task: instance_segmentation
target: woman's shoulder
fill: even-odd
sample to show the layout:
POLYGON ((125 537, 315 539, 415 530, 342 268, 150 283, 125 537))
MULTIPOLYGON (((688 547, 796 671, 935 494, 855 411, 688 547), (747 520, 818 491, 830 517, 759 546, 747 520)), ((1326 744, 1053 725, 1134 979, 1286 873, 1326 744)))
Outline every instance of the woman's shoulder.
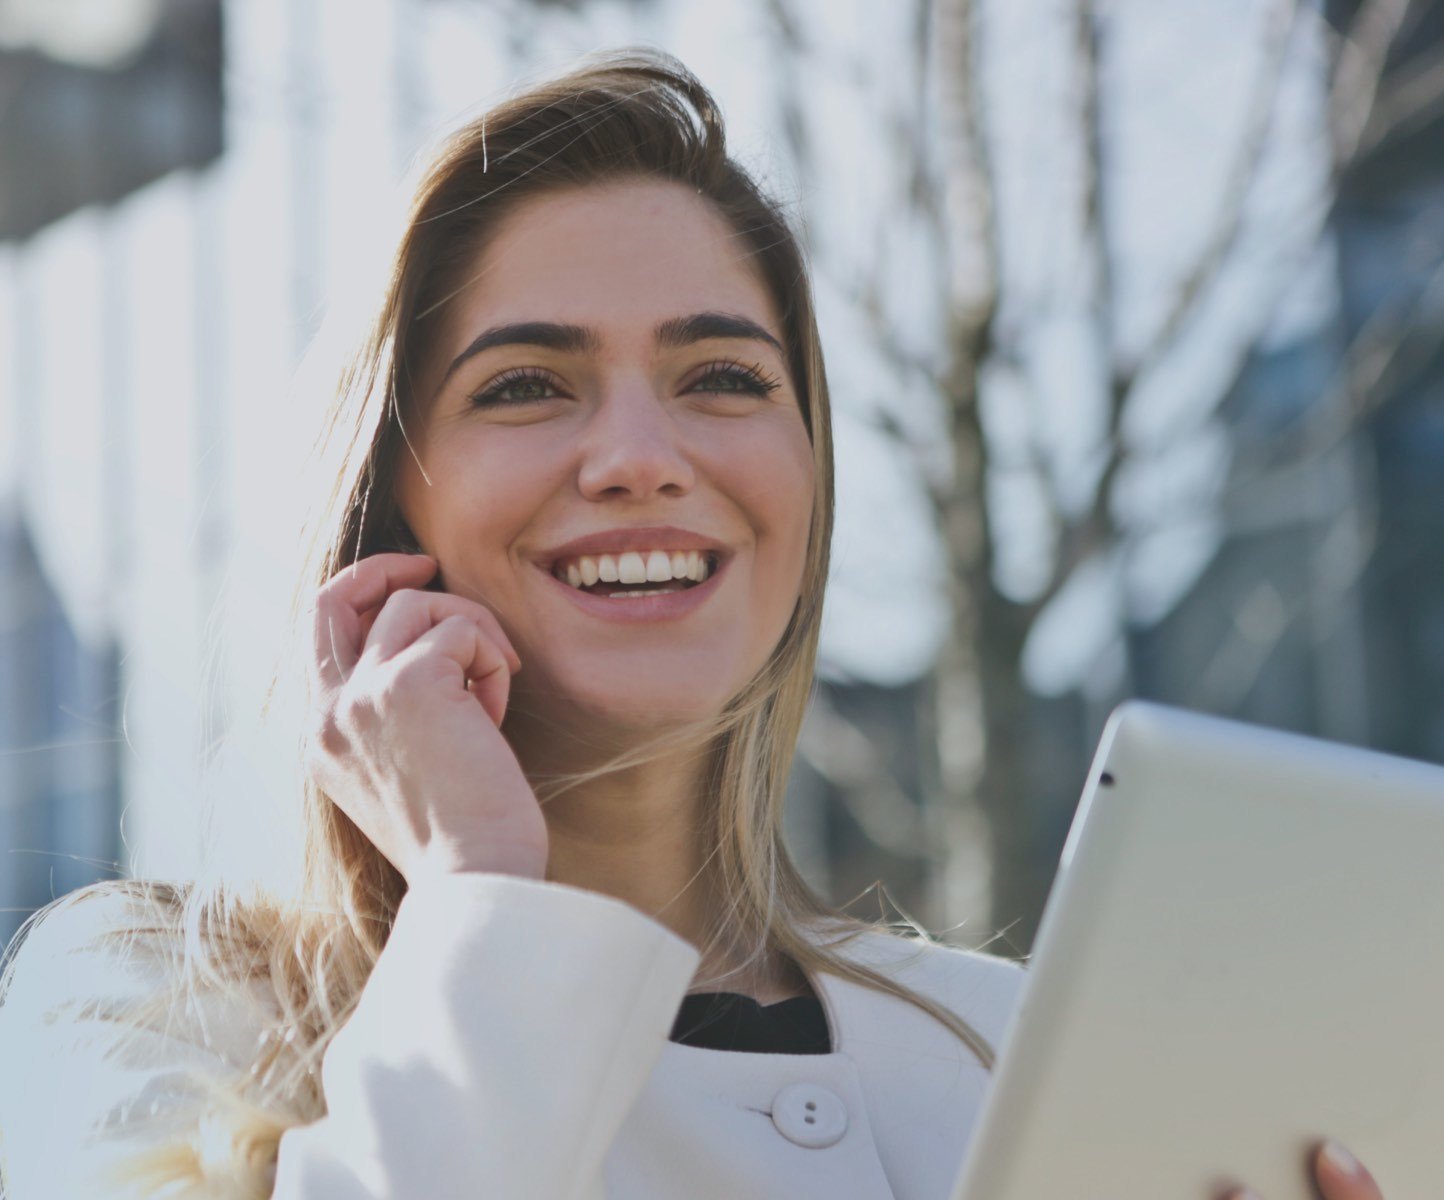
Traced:
POLYGON ((167 974, 181 954, 180 926, 186 886, 153 880, 108 880, 65 894, 34 913, 24 922, 5 954, 5 973, 0 987, 1 1013, 11 1014, 40 1003, 47 1007, 95 999, 103 994, 128 995, 147 990, 167 974))
POLYGON ((1019 1002, 1027 976, 1024 962, 998 954, 943 942, 911 927, 901 928, 873 924, 832 935, 822 934, 820 940, 846 959, 873 968, 996 1035, 1003 1029, 1019 1002))
POLYGON ((40 1054, 131 1070, 163 1062, 169 1066, 243 1064, 253 1056, 255 1040, 271 1016, 264 987, 197 982, 195 939, 188 934, 186 901, 191 885, 157 880, 113 880, 79 889, 51 902, 26 921, 7 950, 0 985, 0 1062, 39 1062, 40 1054))
POLYGON ((0 991, 0 1061, 5 1064, 4 1086, 0 1088, 0 1167, 15 1197, 111 1194, 91 1184, 107 1166, 178 1132, 193 1135, 212 1086, 232 1087, 245 1080, 268 1016, 263 991, 198 988, 188 962, 187 886, 151 880, 106 881, 68 894, 28 918, 7 951, 0 991))
POLYGON ((814 940, 853 960, 920 979, 937 978, 985 980, 1008 986, 1020 986, 1025 977, 1026 965, 1022 960, 985 949, 977 949, 943 941, 911 925, 902 926, 848 921, 817 922, 811 928, 814 940))
POLYGON ((132 928, 142 933, 149 929, 166 927, 180 911, 193 886, 189 883, 158 879, 117 878, 96 882, 64 894, 36 910, 21 926, 12 950, 27 943, 36 931, 44 929, 44 941, 53 945, 68 939, 74 948, 90 943, 100 931, 132 928))

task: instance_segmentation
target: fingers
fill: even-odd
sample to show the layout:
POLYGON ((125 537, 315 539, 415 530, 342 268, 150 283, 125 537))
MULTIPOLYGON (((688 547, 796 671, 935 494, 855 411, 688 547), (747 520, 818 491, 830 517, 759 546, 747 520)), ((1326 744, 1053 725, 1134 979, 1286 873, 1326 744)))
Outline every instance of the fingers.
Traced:
MULTIPOLYGON (((1312 1170, 1324 1200, 1383 1200, 1382 1192, 1370 1172, 1341 1145, 1332 1138, 1316 1146, 1310 1157, 1312 1170)), ((1258 1193, 1246 1186, 1228 1191, 1220 1200, 1261 1200, 1258 1193)))
POLYGON ((468 613, 448 616, 419 637, 388 663, 398 674, 423 663, 449 660, 460 667, 461 682, 480 703, 497 727, 502 723, 509 693, 511 665, 499 644, 479 628, 477 623, 468 613))
POLYGON ((1369 1171, 1335 1140, 1329 1139, 1316 1148, 1313 1157, 1314 1172, 1325 1200, 1383 1200, 1381 1190, 1369 1171))
POLYGON ((520 660, 494 614, 482 604, 457 595, 411 590, 409 594, 385 605, 373 623, 364 645, 363 653, 381 663, 395 656, 412 644, 435 625, 451 616, 467 617, 476 623, 485 635, 496 642, 512 671, 520 668, 520 660))
POLYGON ((363 559, 339 572, 319 589, 313 607, 313 673, 325 689, 339 689, 354 669, 365 644, 366 631, 363 627, 363 614, 381 604, 396 590, 419 585, 435 573, 437 563, 428 557, 402 554, 376 554, 363 559))
POLYGON ((470 616, 500 647, 512 672, 520 668, 520 659, 494 614, 481 603, 446 593, 418 591, 418 586, 434 575, 438 563, 427 555, 373 554, 340 571, 319 590, 313 607, 313 675, 325 690, 339 690, 353 672, 362 655, 371 650, 380 662, 395 655, 449 615, 470 616), (412 597, 402 604, 388 603, 395 594, 410 592, 412 597))

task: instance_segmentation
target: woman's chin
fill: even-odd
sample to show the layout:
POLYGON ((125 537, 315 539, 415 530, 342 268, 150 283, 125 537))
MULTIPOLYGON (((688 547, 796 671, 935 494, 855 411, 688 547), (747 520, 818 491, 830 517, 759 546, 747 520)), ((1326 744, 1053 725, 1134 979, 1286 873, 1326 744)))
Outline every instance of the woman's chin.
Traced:
MULTIPOLYGON (((663 733, 696 722, 705 722, 719 717, 732 693, 703 686, 697 678, 639 680, 598 686, 590 682, 559 688, 549 696, 516 696, 514 719, 547 727, 557 732, 568 731, 580 740, 595 744, 600 737, 610 741, 629 741, 663 733)), ((508 726, 513 725, 513 716, 508 717, 508 726)))
POLYGON ((679 681, 666 687, 632 688, 617 688, 604 693, 573 698, 573 708, 586 723, 644 734, 718 717, 729 698, 720 692, 714 696, 707 690, 679 681))

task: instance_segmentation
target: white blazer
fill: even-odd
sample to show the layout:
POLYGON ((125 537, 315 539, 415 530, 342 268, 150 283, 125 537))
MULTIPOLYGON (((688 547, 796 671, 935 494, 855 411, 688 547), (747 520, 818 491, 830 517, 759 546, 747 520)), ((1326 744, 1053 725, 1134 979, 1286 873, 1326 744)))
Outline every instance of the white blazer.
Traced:
MULTIPOLYGON (((668 1034, 700 959, 694 947, 630 905, 601 894, 551 882, 478 874, 426 881, 406 894, 389 940, 352 1018, 328 1048, 321 1074, 329 1115, 281 1137, 273 1200, 948 1200, 990 1076, 954 1034, 912 1005, 826 973, 812 979, 830 1025, 833 1052, 822 1056, 708 1050, 671 1042, 668 1034)), ((204 1107, 175 1072, 184 1062, 242 1071, 255 1049, 256 1023, 220 1003, 119 1061, 106 1048, 114 1028, 79 1006, 54 1019, 65 999, 142 994, 157 978, 132 968, 118 978, 114 960, 86 946, 86 927, 106 906, 77 906, 26 941, 18 955, 10 998, 0 1012, 0 1143, 11 1200, 103 1200, 90 1175, 111 1154, 152 1135, 141 1118, 194 1126, 204 1107)), ((879 932, 858 938, 844 953, 890 972, 961 1016, 997 1047, 1017 1001, 1025 972, 1007 959, 938 945, 914 945, 879 932)))

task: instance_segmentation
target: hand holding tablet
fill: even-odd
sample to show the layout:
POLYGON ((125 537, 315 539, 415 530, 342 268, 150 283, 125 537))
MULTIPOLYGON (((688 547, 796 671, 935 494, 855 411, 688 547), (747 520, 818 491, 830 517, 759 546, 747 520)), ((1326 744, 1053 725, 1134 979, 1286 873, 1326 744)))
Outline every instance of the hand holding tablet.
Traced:
MULTIPOLYGON (((1325 1200, 1386 1200, 1373 1177, 1343 1146, 1331 1139, 1321 1145, 1311 1158, 1311 1170, 1325 1200)), ((1224 1200, 1264 1200, 1251 1187, 1230 1191, 1224 1200)))
POLYGON ((1039 927, 1026 989, 1008 1033, 952 1200, 1038 1200, 1043 1197, 1222 1200, 1249 1186, 1265 1200, 1407 1200, 1440 1194, 1444 1154, 1444 768, 1132 701, 1116 712, 1105 731, 1039 927), (1336 1139, 1364 1164, 1356 1178, 1323 1160, 1324 1140, 1336 1139))

